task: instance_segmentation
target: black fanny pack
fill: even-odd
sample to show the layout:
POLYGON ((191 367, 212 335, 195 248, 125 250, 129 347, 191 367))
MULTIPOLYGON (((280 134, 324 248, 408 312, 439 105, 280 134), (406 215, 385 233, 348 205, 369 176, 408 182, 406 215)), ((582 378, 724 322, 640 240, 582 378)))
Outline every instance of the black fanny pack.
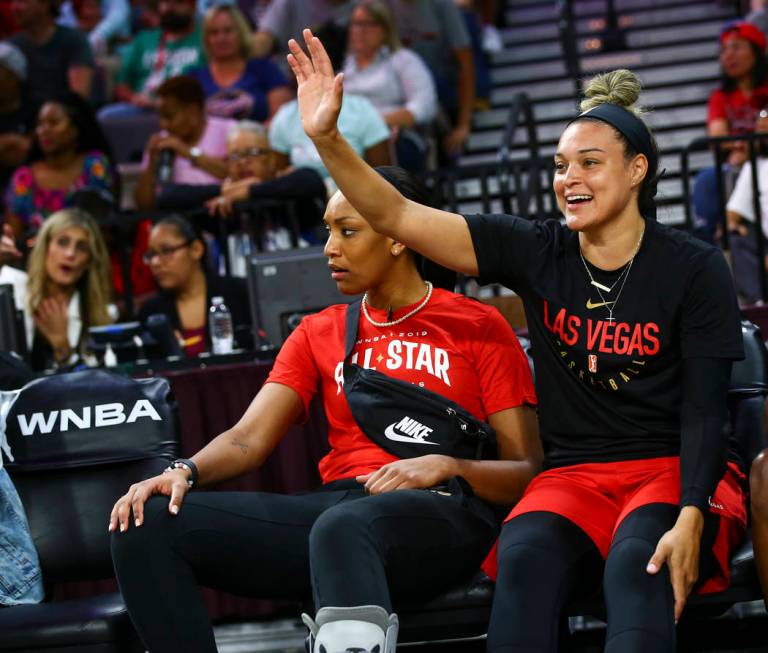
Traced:
POLYGON ((350 362, 357 337, 360 309, 360 300, 349 305, 346 316, 345 356, 343 365, 344 391, 352 415, 365 435, 384 450, 400 458, 409 458, 432 454, 438 454, 467 459, 497 459, 496 432, 491 426, 475 417, 457 404, 438 394, 410 383, 387 376, 375 370, 362 368, 350 362))

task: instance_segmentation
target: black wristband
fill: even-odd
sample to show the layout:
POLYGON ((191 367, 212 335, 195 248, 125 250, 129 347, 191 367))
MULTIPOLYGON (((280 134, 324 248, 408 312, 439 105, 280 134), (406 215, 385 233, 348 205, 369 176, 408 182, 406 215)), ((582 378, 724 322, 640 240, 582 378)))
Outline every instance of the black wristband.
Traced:
POLYGON ((190 488, 194 487, 197 483, 199 475, 196 465, 189 459, 183 459, 179 458, 172 461, 168 467, 164 471, 168 472, 177 469, 185 469, 190 471, 190 477, 187 482, 190 488))

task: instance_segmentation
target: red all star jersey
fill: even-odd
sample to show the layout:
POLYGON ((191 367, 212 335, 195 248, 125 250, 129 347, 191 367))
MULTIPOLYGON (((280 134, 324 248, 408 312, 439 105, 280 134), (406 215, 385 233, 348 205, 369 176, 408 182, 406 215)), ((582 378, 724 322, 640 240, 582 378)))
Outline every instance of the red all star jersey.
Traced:
MULTIPOLYGON (((527 359, 513 331, 496 309, 452 292, 435 289, 427 306, 401 323, 390 327, 375 327, 361 314, 353 362, 436 392, 457 403, 477 417, 486 421, 495 412, 537 402, 527 359)), ((350 413, 343 390, 342 363, 344 352, 346 305, 335 305, 319 313, 305 318, 283 345, 267 381, 288 386, 301 396, 306 409, 317 391, 321 393, 328 423, 328 435, 331 451, 320 461, 319 470, 324 483, 371 472, 396 459, 365 436, 350 413)), ((387 321, 386 311, 369 308, 370 317, 377 322, 387 321)), ((420 304, 399 308, 392 316, 394 321, 420 304)))

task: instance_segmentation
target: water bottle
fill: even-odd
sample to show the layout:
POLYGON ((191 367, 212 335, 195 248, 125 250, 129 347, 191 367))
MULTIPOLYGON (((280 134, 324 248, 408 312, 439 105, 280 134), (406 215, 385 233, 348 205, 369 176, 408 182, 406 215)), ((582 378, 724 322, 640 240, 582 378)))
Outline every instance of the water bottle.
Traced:
POLYGON ((212 341, 213 354, 227 354, 233 352, 233 326, 231 314, 224 302, 223 297, 218 296, 212 298, 212 302, 210 310, 210 329, 212 341))

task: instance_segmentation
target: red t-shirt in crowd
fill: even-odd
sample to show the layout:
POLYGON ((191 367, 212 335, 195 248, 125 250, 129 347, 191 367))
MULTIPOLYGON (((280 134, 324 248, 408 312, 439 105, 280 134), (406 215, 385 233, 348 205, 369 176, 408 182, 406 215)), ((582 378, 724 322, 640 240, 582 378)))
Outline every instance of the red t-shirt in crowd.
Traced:
POLYGON ((759 111, 768 107, 768 84, 756 87, 748 97, 739 88, 726 92, 720 89, 714 91, 709 97, 707 122, 717 119, 727 119, 730 134, 738 135, 754 131, 759 111))
MULTIPOLYGON (((513 331, 496 309, 452 292, 435 289, 429 302, 423 309, 400 324, 390 327, 375 327, 361 314, 353 362, 443 395, 484 421, 493 413, 536 401, 528 361, 513 331)), ((283 345, 267 381, 285 385, 298 392, 307 408, 316 392, 321 391, 328 424, 328 437, 331 450, 319 463, 319 472, 324 483, 371 472, 396 459, 365 436, 350 413, 343 390, 342 364, 344 353, 346 305, 335 305, 317 314, 305 318, 283 345)), ((368 308, 373 321, 387 321, 386 311, 368 308)), ((418 303, 397 310, 391 319, 397 319, 415 308, 418 303)))

